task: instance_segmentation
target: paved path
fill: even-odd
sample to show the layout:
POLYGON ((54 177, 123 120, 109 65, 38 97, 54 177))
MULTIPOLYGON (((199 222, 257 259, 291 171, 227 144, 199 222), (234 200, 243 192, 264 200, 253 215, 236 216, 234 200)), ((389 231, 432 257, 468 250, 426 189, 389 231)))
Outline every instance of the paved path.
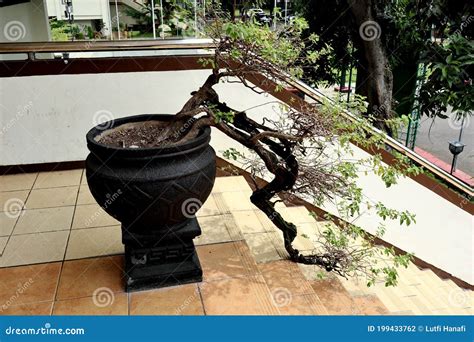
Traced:
MULTIPOLYGON (((457 140, 459 136, 459 129, 462 124, 451 119, 444 119, 436 118, 434 122, 431 118, 422 117, 421 122, 416 141, 416 146, 421 148, 426 151, 445 162, 451 165, 452 161, 452 155, 449 151, 448 142, 457 140)), ((466 145, 463 152, 459 155, 457 163, 457 168, 474 177, 474 117, 466 118, 461 141, 466 145)))

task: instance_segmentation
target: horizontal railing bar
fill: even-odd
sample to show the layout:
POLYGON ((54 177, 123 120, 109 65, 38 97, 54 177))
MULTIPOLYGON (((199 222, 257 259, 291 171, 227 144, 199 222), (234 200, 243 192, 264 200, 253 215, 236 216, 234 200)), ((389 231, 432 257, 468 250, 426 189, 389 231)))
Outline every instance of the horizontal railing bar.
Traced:
POLYGON ((153 50, 172 50, 201 49, 212 48, 214 45, 211 39, 163 39, 161 40, 117 40, 113 41, 97 40, 89 40, 65 42, 41 42, 19 43, 0 43, 0 53, 38 53, 71 52, 112 51, 153 50))

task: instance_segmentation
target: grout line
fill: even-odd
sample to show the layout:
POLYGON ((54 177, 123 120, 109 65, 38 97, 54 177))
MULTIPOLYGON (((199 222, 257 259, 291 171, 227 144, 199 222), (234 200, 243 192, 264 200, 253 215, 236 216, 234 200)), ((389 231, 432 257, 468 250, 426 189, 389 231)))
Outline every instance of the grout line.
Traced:
MULTIPOLYGON (((68 231, 76 231, 94 229, 107 228, 120 226, 120 224, 115 224, 117 225, 97 226, 91 227, 71 228, 67 228, 55 230, 51 230, 32 232, 28 233, 16 234, 11 234, 12 238, 14 236, 18 236, 35 235, 45 233, 50 233, 68 231)), ((0 236, 0 238, 8 237, 8 235, 4 235, 6 236, 0 236)), ((1 258, 1 253, 0 256, 1 258)))
MULTIPOLYGON (((76 212, 77 203, 79 194, 80 186, 77 189, 76 196, 73 213, 71 220, 69 232, 68 236, 66 240, 65 248, 63 256, 63 261, 65 260, 68 248, 70 238, 72 229, 73 229, 73 225, 76 212)), ((82 169, 81 176, 79 180, 79 183, 81 183, 84 172, 85 172, 84 169, 82 169)))
MULTIPOLYGON (((54 302, 60 302, 74 300, 88 298, 92 298, 95 296, 92 294, 88 295, 82 295, 78 296, 70 297, 59 299, 55 298, 54 302)), ((128 294, 125 290, 124 290, 122 291, 114 291, 112 292, 115 297, 115 295, 128 294)))
MULTIPOLYGON (((0 258, 3 257, 4 253, 5 252, 9 242, 18 223, 20 216, 22 216, 22 214, 20 213, 16 219, 15 223, 10 233, 3 249, 0 254, 0 258)), ((32 191, 32 189, 39 175, 39 173, 37 173, 35 179, 32 184, 30 189, 29 190, 27 195, 23 204, 23 207, 21 211, 22 213, 25 209, 26 212, 26 204, 32 191)))
POLYGON ((207 316, 206 308, 205 307, 203 298, 200 285, 198 284, 200 283, 196 283, 196 287, 199 294, 200 299, 203 311, 203 315, 206 316, 207 316))
POLYGON ((57 301, 57 296, 61 279, 62 273, 64 266, 64 259, 61 263, 60 269, 58 273, 57 285, 56 286, 53 299, 53 303, 51 309, 51 315, 53 314, 56 301, 57 301))
POLYGON ((129 292, 125 292, 127 296, 127 315, 130 316, 131 316, 131 293, 129 292))

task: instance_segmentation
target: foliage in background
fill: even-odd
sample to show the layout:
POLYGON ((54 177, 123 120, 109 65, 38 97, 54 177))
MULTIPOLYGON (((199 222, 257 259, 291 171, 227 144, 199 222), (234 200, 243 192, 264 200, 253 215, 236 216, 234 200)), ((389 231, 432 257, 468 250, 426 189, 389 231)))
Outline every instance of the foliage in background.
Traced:
MULTIPOLYGON (((159 2, 155 1, 155 7, 154 11, 155 15, 155 22, 160 24, 156 27, 158 36, 161 34, 161 13, 163 16, 165 36, 171 35, 184 36, 188 36, 194 34, 194 5, 188 0, 163 0, 163 8, 159 8, 159 2)), ((137 3, 140 7, 140 9, 135 9, 128 6, 125 11, 128 16, 137 20, 144 28, 145 32, 151 32, 153 23, 152 18, 152 6, 151 1, 148 1, 143 4, 137 3)))
POLYGON ((51 19, 50 22, 51 37, 53 41, 67 41, 72 39, 81 40, 85 39, 86 37, 90 39, 94 39, 94 33, 92 27, 87 25, 82 26, 75 24, 70 24, 69 22, 55 19, 51 19))
MULTIPOLYGON (((392 68, 409 63, 423 63, 427 68, 426 82, 422 86, 419 99, 424 115, 444 117, 447 106, 451 106, 462 115, 473 110, 472 98, 473 92, 472 83, 473 73, 472 66, 474 57, 473 50, 474 13, 472 4, 465 1, 433 0, 408 0, 390 1, 385 0, 373 2, 373 11, 377 22, 381 29, 381 39, 392 68)), ((368 75, 364 73, 366 66, 364 62, 364 46, 360 44, 359 27, 356 25, 349 9, 350 0, 319 0, 315 1, 295 0, 294 5, 296 10, 308 20, 310 29, 308 33, 315 33, 320 35, 320 47, 330 46, 330 50, 317 69, 306 68, 305 77, 315 85, 338 84, 338 75, 353 59, 358 69, 357 92, 363 95, 368 94, 363 84, 368 75), (353 43, 355 51, 350 48, 353 43)))

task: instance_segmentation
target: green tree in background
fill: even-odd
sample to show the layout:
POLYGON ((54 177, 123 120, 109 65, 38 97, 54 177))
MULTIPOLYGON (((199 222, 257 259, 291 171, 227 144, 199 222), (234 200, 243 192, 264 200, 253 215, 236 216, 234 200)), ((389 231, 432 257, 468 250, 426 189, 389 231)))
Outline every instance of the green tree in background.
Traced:
POLYGON ((316 85, 338 83, 338 74, 354 60, 357 70, 357 79, 356 92, 367 97, 369 113, 381 119, 374 124, 390 133, 392 129, 383 124, 383 120, 394 116, 394 99, 409 104, 397 114, 407 114, 413 103, 413 92, 418 64, 423 62, 427 71, 426 78, 421 88, 419 98, 422 110, 425 115, 444 117, 447 106, 451 106, 462 115, 467 115, 472 109, 472 66, 474 58, 472 42, 474 19, 472 6, 466 1, 428 0, 411 1, 407 0, 391 1, 353 0, 318 0, 309 2, 305 0, 294 0, 294 9, 307 19, 310 27, 307 34, 316 33, 320 38, 318 44, 321 49, 327 49, 331 52, 318 61, 318 66, 305 68, 306 80, 316 85))

